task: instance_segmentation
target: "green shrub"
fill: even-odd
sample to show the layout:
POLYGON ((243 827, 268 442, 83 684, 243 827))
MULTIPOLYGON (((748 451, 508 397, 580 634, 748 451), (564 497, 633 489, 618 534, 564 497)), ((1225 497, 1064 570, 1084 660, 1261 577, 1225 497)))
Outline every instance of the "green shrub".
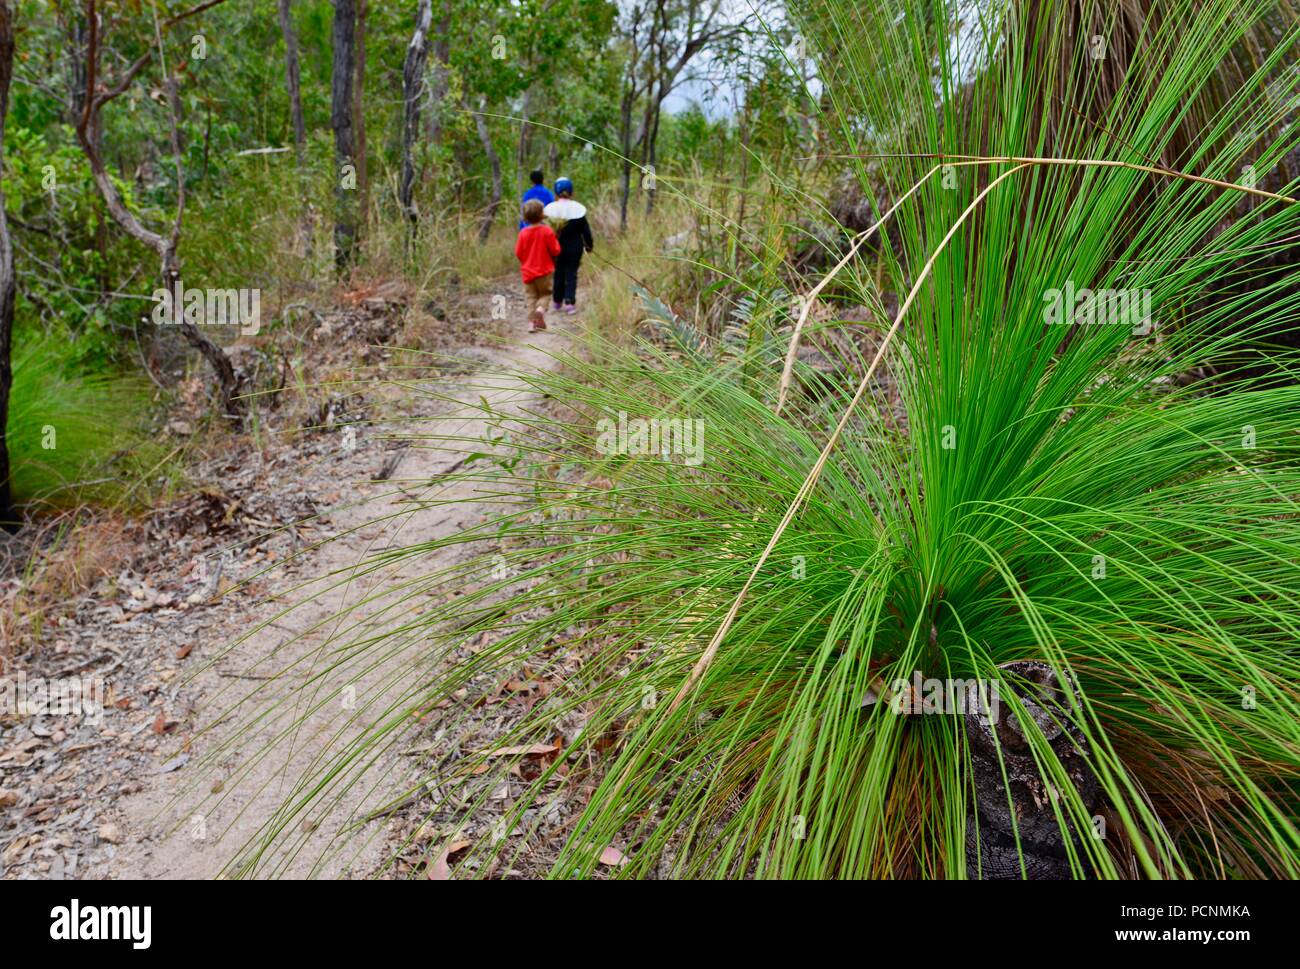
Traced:
POLYGON ((174 467, 163 462, 163 447, 151 441, 145 426, 151 405, 147 382, 116 373, 78 371, 73 361, 77 347, 62 337, 36 337, 20 341, 13 359, 14 381, 10 399, 8 437, 15 501, 41 508, 59 508, 85 503, 113 506, 147 501, 174 473, 174 467))

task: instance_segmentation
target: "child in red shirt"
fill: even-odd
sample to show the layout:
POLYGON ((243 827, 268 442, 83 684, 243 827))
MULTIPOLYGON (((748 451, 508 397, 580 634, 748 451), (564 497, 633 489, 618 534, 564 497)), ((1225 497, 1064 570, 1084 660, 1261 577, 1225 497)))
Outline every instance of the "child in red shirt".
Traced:
POLYGON ((546 330, 544 307, 553 291, 554 259, 561 252, 557 236, 548 225, 542 224, 543 205, 539 199, 530 199, 523 205, 522 214, 527 226, 519 232, 514 253, 520 262, 527 306, 529 310, 530 332, 546 330))

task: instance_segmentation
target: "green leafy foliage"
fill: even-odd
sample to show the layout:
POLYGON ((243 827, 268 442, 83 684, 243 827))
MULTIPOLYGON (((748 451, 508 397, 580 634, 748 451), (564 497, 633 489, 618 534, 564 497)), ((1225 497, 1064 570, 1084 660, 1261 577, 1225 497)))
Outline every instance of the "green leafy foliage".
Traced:
POLYGON ((8 437, 14 498, 34 511, 58 509, 86 503, 136 509, 163 495, 176 479, 177 464, 144 426, 150 403, 147 382, 117 373, 79 368, 75 359, 76 346, 58 337, 40 337, 20 342, 14 356, 14 384, 11 392, 8 437))

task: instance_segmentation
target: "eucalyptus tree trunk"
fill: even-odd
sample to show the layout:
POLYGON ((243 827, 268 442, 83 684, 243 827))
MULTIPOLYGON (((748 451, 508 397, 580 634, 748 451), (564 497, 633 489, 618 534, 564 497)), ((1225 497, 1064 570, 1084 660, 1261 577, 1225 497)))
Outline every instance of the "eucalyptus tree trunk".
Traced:
POLYGON ((620 153, 621 157, 620 176, 620 231, 626 232, 628 222, 627 218, 630 194, 632 164, 631 155, 633 148, 631 130, 634 93, 625 89, 620 107, 620 153))
POLYGON ((481 98, 478 109, 474 112, 477 131, 485 153, 491 167, 492 177, 491 196, 481 218, 479 237, 480 244, 486 243, 502 199, 502 173, 500 159, 492 142, 490 131, 484 113, 487 106, 485 98, 481 98))
POLYGON ((369 189, 364 99, 366 60, 366 19, 368 11, 368 0, 357 0, 355 43, 356 73, 354 95, 354 116, 353 120, 356 148, 356 161, 358 188, 358 230, 363 238, 367 228, 369 213, 369 189))
POLYGON ((661 87, 660 96, 655 103, 651 125, 647 133, 647 169, 649 173, 646 189, 646 215, 652 214, 654 210, 657 191, 657 176, 656 172, 657 154, 657 141, 664 93, 661 87))
POLYGON ((528 160, 530 145, 531 126, 529 121, 532 105, 532 94, 531 85, 523 92, 521 111, 521 120, 519 140, 517 149, 515 179, 516 191, 522 191, 521 187, 527 185, 527 174, 531 167, 528 160))
POLYGON ((75 123, 83 111, 86 86, 84 53, 87 35, 87 29, 83 10, 74 4, 66 7, 55 6, 55 12, 63 26, 64 39, 71 56, 66 59, 67 102, 71 123, 75 123))
POLYGON ((355 74, 355 39, 356 19, 355 0, 334 0, 331 125, 333 130, 336 162, 335 183, 336 206, 334 234, 336 267, 341 271, 352 263, 357 234, 356 215, 356 151, 354 127, 353 83, 355 74))
POLYGON ((286 87, 290 103, 291 115, 294 132, 294 142, 298 165, 302 167, 306 140, 305 123, 302 105, 298 45, 297 35, 293 24, 291 9, 293 0, 278 0, 279 21, 286 50, 286 87))
MULTIPOLYGON (((442 112, 448 91, 451 17, 450 8, 450 0, 441 0, 439 17, 434 26, 431 50, 434 66, 431 79, 429 105, 429 140, 435 150, 441 147, 443 140, 443 123, 442 112)), ((428 178, 430 174, 426 171, 424 178, 428 178)))
POLYGON ((302 213, 300 232, 304 241, 305 253, 310 256, 312 249, 312 230, 306 166, 306 130, 302 104, 298 40, 292 17, 292 0, 278 0, 279 22, 286 50, 285 63, 286 88, 289 100, 294 136, 295 156, 302 213))
MULTIPOLYGON (((229 357, 192 322, 186 320, 174 298, 180 284, 179 243, 186 199, 179 126, 179 89, 175 76, 167 76, 163 84, 170 115, 171 146, 177 177, 177 205, 170 232, 165 236, 151 230, 128 208, 106 167, 102 152, 102 108, 110 100, 122 94, 152 55, 147 53, 133 62, 116 85, 109 90, 97 81, 100 50, 99 21, 94 0, 86 0, 87 41, 85 54, 87 91, 82 113, 76 121, 75 132, 107 211, 123 231, 153 251, 159 259, 162 288, 171 295, 174 320, 187 342, 205 358, 216 375, 224 416, 240 418, 244 411, 243 402, 236 398, 239 381, 229 357)), ((208 2, 167 21, 171 25, 212 5, 208 2)))
POLYGON ((404 117, 402 145, 402 166, 399 187, 399 199, 403 213, 409 224, 407 239, 408 248, 417 225, 418 215, 413 200, 416 171, 414 160, 414 152, 420 129, 420 102, 425 87, 424 80, 430 45, 430 32, 432 20, 432 0, 419 0, 414 31, 407 48, 403 69, 403 95, 404 117))

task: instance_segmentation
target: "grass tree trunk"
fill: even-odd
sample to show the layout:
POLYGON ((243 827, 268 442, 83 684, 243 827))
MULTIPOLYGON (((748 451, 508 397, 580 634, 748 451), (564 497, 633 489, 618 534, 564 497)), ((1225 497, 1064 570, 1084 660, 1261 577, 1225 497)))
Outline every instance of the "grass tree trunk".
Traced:
POLYGON ((407 243, 408 250, 418 222, 418 215, 413 199, 416 171, 414 155, 420 127, 420 102, 424 89, 424 81, 430 42, 430 32, 432 21, 432 0, 420 0, 417 10, 415 28, 407 48, 403 69, 403 95, 404 117, 402 145, 402 166, 399 187, 399 198, 403 213, 409 224, 407 243))
POLYGON ((474 112, 478 134, 491 168, 492 177, 490 197, 481 217, 479 236, 480 245, 486 243, 502 199, 502 172, 500 158, 494 147, 485 114, 487 105, 484 97, 479 104, 478 110, 474 112))
MULTIPOLYGON (((9 395, 12 383, 11 349, 16 285, 14 272, 13 251, 5 211, 5 197, 0 185, 0 526, 9 532, 16 528, 17 515, 13 506, 7 432, 9 395)), ((14 54, 14 6, 12 0, 0 0, 0 169, 4 158, 4 135, 14 54)))
POLYGON ((334 0, 331 122, 334 136, 336 163, 335 259, 337 268, 343 270, 352 263, 357 232, 356 219, 356 197, 357 179, 355 165, 356 151, 353 122, 354 113, 353 84, 355 73, 355 41, 356 19, 355 0, 334 0))

